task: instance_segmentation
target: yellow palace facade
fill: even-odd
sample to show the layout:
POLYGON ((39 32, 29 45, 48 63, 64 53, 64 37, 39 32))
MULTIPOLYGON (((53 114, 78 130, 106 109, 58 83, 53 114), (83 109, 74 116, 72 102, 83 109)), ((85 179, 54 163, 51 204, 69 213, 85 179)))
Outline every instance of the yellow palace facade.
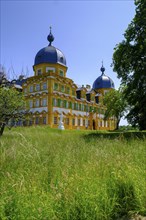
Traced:
POLYGON ((102 64, 101 71, 101 75, 94 82, 92 88, 88 85, 84 86, 77 86, 71 78, 67 78, 67 70, 66 59, 63 53, 58 49, 52 45, 54 38, 50 29, 50 33, 48 36, 49 45, 46 47, 41 49, 36 55, 33 68, 34 72, 34 76, 28 78, 23 85, 23 90, 25 97, 26 103, 29 109, 26 118, 25 124, 29 126, 30 125, 48 125, 52 128, 58 128, 61 115, 63 119, 63 124, 65 129, 84 129, 107 130, 112 130, 115 128, 116 120, 113 116, 109 120, 104 120, 105 107, 102 103, 102 98, 106 92, 107 92, 111 89, 114 89, 114 83, 109 77, 104 74, 105 69, 102 64))

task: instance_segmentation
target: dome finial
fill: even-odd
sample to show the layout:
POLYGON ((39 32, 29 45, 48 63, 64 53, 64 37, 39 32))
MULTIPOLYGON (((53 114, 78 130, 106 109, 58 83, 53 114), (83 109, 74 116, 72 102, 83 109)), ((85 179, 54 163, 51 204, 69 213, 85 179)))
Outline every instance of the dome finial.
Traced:
POLYGON ((50 27, 50 32, 47 38, 50 43, 49 42, 49 46, 51 46, 51 44, 54 40, 54 36, 53 36, 51 31, 52 29, 51 25, 50 27))
POLYGON ((105 69, 103 65, 103 59, 102 61, 102 66, 100 70, 101 70, 102 74, 103 75, 104 75, 105 69))

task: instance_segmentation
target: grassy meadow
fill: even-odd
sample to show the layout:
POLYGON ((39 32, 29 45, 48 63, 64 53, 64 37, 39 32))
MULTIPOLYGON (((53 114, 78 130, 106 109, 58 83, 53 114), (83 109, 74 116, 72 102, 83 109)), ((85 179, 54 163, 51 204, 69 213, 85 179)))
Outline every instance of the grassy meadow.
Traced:
POLYGON ((133 135, 126 137, 122 134, 111 137, 112 133, 91 131, 74 131, 51 129, 46 126, 42 127, 21 128, 14 128, 10 131, 6 130, 0 140, 0 219, 3 220, 106 220, 119 219, 124 216, 125 218, 136 213, 146 216, 146 176, 145 172, 146 164, 146 138, 133 135))

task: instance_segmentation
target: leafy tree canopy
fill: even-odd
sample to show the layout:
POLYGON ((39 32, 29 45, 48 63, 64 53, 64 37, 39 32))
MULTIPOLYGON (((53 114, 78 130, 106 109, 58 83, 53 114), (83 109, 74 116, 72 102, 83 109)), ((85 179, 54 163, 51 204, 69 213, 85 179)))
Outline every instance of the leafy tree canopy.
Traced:
POLYGON ((116 47, 113 56, 113 61, 114 71, 117 72, 118 76, 121 80, 122 84, 126 85, 125 96, 128 102, 131 107, 129 112, 127 116, 128 121, 134 126, 138 125, 141 130, 146 129, 146 0, 135 0, 136 9, 136 13, 134 18, 129 25, 124 35, 125 39, 120 43, 116 47))
POLYGON ((2 135, 5 127, 11 119, 16 121, 22 118, 22 117, 24 113, 24 102, 22 93, 18 92, 16 89, 9 87, 11 88, 4 87, 0 87, 0 136, 2 135))
POLYGON ((121 88, 118 90, 113 90, 115 89, 108 91, 110 92, 106 93, 103 99, 103 102, 106 107, 105 118, 105 119, 109 119, 107 118, 114 116, 117 118, 117 122, 116 131, 119 127, 119 124, 121 119, 124 115, 126 110, 127 104, 127 103, 123 95, 122 89, 121 88))

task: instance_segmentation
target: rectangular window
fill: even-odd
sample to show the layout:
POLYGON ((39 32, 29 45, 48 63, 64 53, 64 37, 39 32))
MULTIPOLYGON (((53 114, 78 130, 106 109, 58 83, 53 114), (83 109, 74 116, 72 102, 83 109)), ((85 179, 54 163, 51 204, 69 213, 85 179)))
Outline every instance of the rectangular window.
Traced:
POLYGON ((60 100, 60 107, 63 107, 63 100, 60 100))
POLYGON ((72 102, 69 102, 69 108, 72 109, 72 102))
POLYGON ((60 107, 61 101, 62 100, 58 99, 58 104, 57 102, 58 107, 60 107))
POLYGON ((58 90, 58 84, 56 83, 54 83, 54 90, 58 90))
POLYGON ((43 124, 46 124, 46 117, 43 117, 43 124))
POLYGON ((42 102, 42 106, 47 106, 47 99, 45 98, 43 98, 42 102))
POLYGON ((63 107, 66 108, 66 105, 67 101, 65 99, 63 102, 63 107))
POLYGON ((29 88, 29 91, 32 92, 33 92, 33 86, 32 84, 29 88))
POLYGON ((45 90, 47 89, 47 82, 44 82, 42 85, 42 89, 45 90))
POLYGON ((35 120, 35 124, 39 124, 39 117, 36 117, 35 120))
POLYGON ((65 90, 65 88, 63 84, 61 87, 61 92, 64 92, 65 90))
POLYGON ((68 86, 66 89, 66 93, 69 94, 70 92, 70 88, 68 86))
POLYGON ((55 68, 53 67, 46 67, 46 73, 51 73, 51 72, 55 73, 55 68))
POLYGON ((42 73, 41 69, 38 69, 37 71, 37 75, 41 75, 42 73))
POLYGON ((99 102, 99 96, 95 96, 95 101, 97 105, 99 102))
POLYGON ((53 106, 57 106, 57 99, 55 98, 53 98, 53 106))
POLYGON ((39 107, 39 99, 36 99, 35 102, 35 106, 38 107, 39 107))
POLYGON ((29 125, 30 127, 33 123, 33 120, 31 118, 29 121, 29 125))
POLYGON ((69 108, 69 104, 67 100, 66 103, 66 108, 69 108))
POLYGON ((89 110, 91 113, 93 109, 92 110, 92 106, 91 107, 90 105, 89 110))
POLYGON ((77 110, 77 103, 74 103, 74 110, 77 110))
POLYGON ((54 124, 57 124, 57 117, 54 117, 54 124))
POLYGON ((91 99, 91 98, 89 93, 87 93, 86 95, 86 99, 89 103, 91 99))
POLYGON ((61 70, 59 71, 59 75, 63 77, 64 76, 64 72, 65 71, 61 70))
POLYGON ((83 126, 85 126, 85 119, 83 119, 83 126))
POLYGON ((36 91, 40 91, 40 84, 36 84, 36 91))
POLYGON ((29 100, 29 107, 32 108, 33 106, 33 100, 29 100))
POLYGON ((77 92, 76 90, 77 98, 77 99, 81 99, 81 91, 79 89, 77 92))

